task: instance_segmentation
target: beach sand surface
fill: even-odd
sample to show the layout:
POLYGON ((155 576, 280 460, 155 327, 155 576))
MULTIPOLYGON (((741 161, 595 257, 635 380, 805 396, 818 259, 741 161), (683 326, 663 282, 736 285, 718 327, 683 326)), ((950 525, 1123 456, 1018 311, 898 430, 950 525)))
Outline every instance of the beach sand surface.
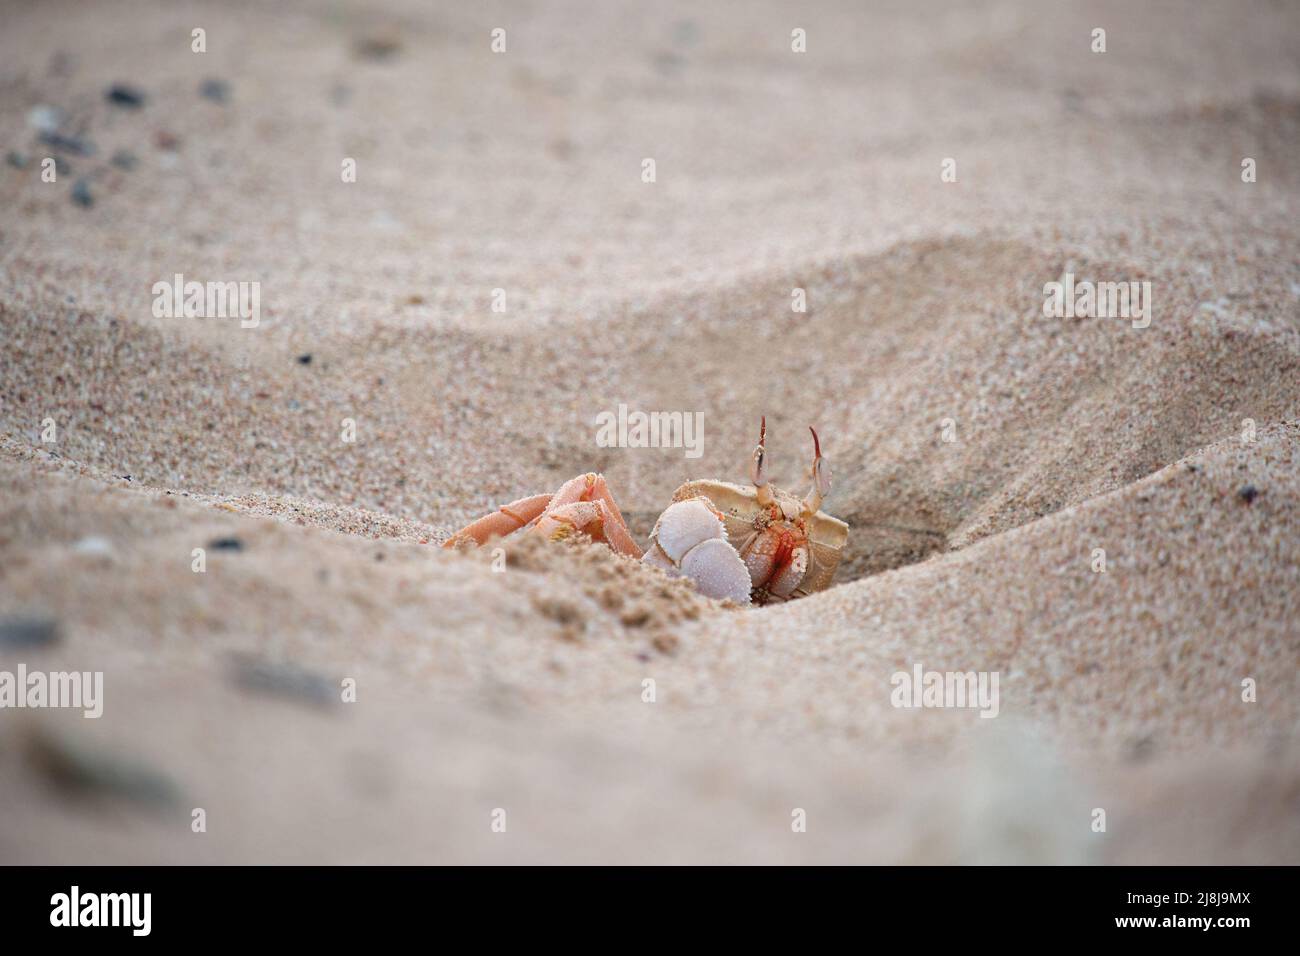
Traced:
POLYGON ((103 671, 103 711, 0 708, 0 863, 1300 863, 1300 145, 1300 10, 1277 3, 806 4, 457 4, 62 2, 0 4, 0 374, 0 671, 103 671), (808 485, 813 424, 835 473, 824 508, 852 528, 833 588, 762 610, 720 604, 600 546, 516 540, 465 554, 436 547, 475 516, 585 472, 603 472, 639 541, 687 478, 746 481, 760 416, 766 416, 769 477, 801 495, 808 485), (676 448, 600 448, 595 420, 620 407, 701 415, 701 456, 676 448), (1150 282, 1150 320, 1044 316, 1044 285, 1075 280, 1150 282), (998 674, 998 711, 893 707, 893 675, 922 670, 998 674), (260 321, 156 315, 153 287, 185 280, 260 283, 260 321), (138 107, 105 98, 114 83, 142 93, 138 107), (41 181, 44 156, 60 160, 57 182, 41 181))

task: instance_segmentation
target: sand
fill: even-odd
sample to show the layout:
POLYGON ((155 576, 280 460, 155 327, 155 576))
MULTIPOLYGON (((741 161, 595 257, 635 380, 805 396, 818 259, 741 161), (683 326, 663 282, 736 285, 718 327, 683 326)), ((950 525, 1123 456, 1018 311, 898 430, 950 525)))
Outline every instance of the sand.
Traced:
POLYGON ((810 862, 1300 863, 1300 246, 1300 78, 1292 46, 1300 15, 1283 5, 980 4, 943 6, 613 5, 310 4, 5 4, 0 38, 0 131, 12 158, 0 171, 0 635, 0 667, 104 672, 104 713, 0 709, 0 862, 810 862), (745 481, 760 414, 767 417, 772 480, 802 493, 816 425, 836 478, 825 508, 853 530, 833 589, 758 611, 721 605, 601 547, 506 540, 504 552, 451 553, 435 546, 483 511, 590 470, 605 473, 639 541, 686 478, 745 481), (1065 275, 1152 284, 1152 321, 1043 316, 1043 286, 1065 275), (999 673, 999 714, 891 706, 892 675, 924 669, 999 673), (151 287, 179 272, 193 280, 260 282, 261 319, 155 317, 151 287), (704 450, 599 447, 594 418, 618 407, 702 414, 704 450), (39 141, 40 105, 95 151, 81 156, 39 141), (18 618, 55 628, 35 646, 12 640, 18 618), (113 82, 145 95, 138 109, 105 100, 113 82), (57 183, 41 182, 42 156, 62 159, 57 183), (1108 28, 1108 52, 1090 52, 1093 27, 1108 28), (228 84, 225 101, 200 93, 209 78, 228 84), (807 30, 808 53, 790 52, 793 28, 807 30), (492 28, 507 29, 507 52, 490 52, 492 28), (207 29, 207 53, 190 51, 193 27, 207 29))

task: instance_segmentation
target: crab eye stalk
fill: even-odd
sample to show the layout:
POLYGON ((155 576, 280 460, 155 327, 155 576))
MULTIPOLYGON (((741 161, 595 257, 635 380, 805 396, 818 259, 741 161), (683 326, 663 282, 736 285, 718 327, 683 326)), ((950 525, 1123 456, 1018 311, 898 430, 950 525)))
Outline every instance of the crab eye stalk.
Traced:
POLYGON ((759 442, 753 453, 750 472, 752 481, 755 486, 759 504, 765 506, 769 505, 774 501, 774 497, 768 484, 765 467, 765 437, 766 431, 765 416, 762 416, 759 442))
POLYGON ((802 513, 806 517, 817 513, 825 496, 829 494, 831 486, 831 469, 828 461, 822 456, 819 439, 814 429, 810 426, 814 442, 814 460, 812 466, 812 485, 802 504, 802 513))

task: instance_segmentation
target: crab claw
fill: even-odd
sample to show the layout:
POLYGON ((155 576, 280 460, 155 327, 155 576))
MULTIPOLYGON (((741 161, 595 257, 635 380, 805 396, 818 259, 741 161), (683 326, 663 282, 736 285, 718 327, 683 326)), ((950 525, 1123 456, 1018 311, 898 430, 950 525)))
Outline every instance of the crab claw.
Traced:
POLYGON ((756 489, 758 502, 763 507, 769 506, 776 500, 767 481, 765 466, 765 435, 766 431, 765 416, 761 419, 760 437, 759 442, 753 453, 751 465, 751 478, 756 489))
POLYGON ((651 547, 644 553, 643 561, 667 571, 671 576, 685 576, 691 579, 701 593, 716 599, 729 599, 738 604, 750 604, 751 579, 748 571, 735 548, 727 541, 725 527, 720 515, 707 497, 694 497, 670 505, 660 516, 651 535, 651 547))
POLYGON ((814 461, 812 467, 812 485, 808 494, 802 501, 802 516, 806 518, 817 513, 825 496, 829 494, 831 486, 831 469, 828 461, 822 457, 818 436, 814 429, 810 426, 814 442, 814 461))

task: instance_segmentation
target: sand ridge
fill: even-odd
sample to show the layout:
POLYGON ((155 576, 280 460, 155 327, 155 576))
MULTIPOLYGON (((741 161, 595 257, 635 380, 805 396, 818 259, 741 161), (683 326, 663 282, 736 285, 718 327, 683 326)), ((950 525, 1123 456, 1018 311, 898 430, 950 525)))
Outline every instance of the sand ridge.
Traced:
POLYGON ((0 646, 0 665, 104 669, 106 717, 0 713, 0 861, 199 862, 1296 862, 1300 645, 1300 266, 1296 254, 1300 80, 1288 44, 1297 15, 1267 3, 1202 5, 1195 16, 1118 4, 953 6, 921 23, 905 4, 862 12, 827 3, 800 11, 811 52, 789 54, 790 14, 778 4, 714 5, 437 9, 413 2, 199 6, 213 44, 201 59, 188 51, 191 12, 144 1, 109 11, 58 3, 9 8, 0 48, 0 131, 21 160, 0 168, 0 616, 55 622, 46 646, 0 646), (745 480, 760 415, 766 415, 772 480, 803 493, 815 424, 836 477, 826 508, 853 528, 836 588, 785 606, 749 611, 721 606, 607 550, 505 541, 503 572, 491 550, 455 555, 435 546, 478 513, 588 471, 604 472, 640 541, 685 479, 745 480), (923 667, 1000 672, 1000 717, 891 707, 890 675, 923 667), (262 323, 155 317, 149 289, 175 275, 262 282, 262 323), (1043 286, 1065 275, 1153 283, 1153 322, 1043 316, 1043 286), (704 451, 600 448, 595 417, 620 405, 701 414, 704 451), (32 109, 44 103, 95 153, 65 154, 58 184, 40 183, 32 109), (135 83, 147 97, 137 111, 104 101, 110 82, 135 83), (487 821, 497 806, 512 814, 509 840, 494 839, 487 821), (485 38, 506 22, 512 51, 494 59, 485 38), (1110 52, 1087 52, 1091 26, 1110 23, 1110 52), (192 807, 208 808, 213 833, 190 833, 192 807), (200 92, 212 76, 230 85, 223 103, 200 92), (809 810, 809 833, 790 833, 793 807, 809 810), (1259 159, 1258 182, 1240 181, 1243 155, 1259 159), (958 183, 939 181, 945 156, 958 158, 958 183), (1108 833, 1088 829, 1094 807, 1108 809, 1108 833), (358 159, 358 182, 340 182, 339 162, 358 159), (334 700, 344 679, 356 680, 357 703, 334 700), (640 182, 641 159, 654 155, 658 182, 640 182), (808 312, 791 312, 791 289, 806 290, 808 312))

